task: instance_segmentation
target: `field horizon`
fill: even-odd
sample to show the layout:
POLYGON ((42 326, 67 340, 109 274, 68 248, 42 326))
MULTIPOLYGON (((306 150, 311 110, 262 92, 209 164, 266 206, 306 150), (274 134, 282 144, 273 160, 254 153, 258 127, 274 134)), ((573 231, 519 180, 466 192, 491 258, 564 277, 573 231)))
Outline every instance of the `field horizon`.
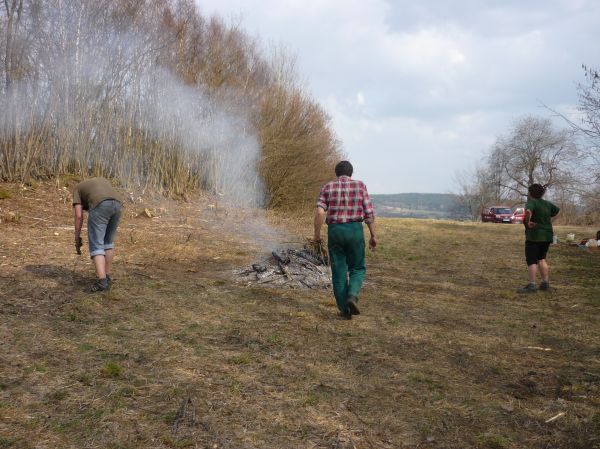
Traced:
POLYGON ((384 194, 373 194, 371 195, 376 212, 380 217, 393 218, 409 218, 463 220, 470 220, 470 216, 469 212, 465 207, 461 205, 456 194, 450 193, 430 193, 408 192, 406 193, 384 194))

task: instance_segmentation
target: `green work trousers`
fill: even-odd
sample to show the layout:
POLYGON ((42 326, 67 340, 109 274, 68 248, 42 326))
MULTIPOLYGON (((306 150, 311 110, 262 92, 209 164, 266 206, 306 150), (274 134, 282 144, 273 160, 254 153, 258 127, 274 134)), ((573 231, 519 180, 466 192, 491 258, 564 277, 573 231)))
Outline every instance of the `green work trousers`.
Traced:
POLYGON ((366 271, 365 258, 365 243, 362 222, 350 222, 352 223, 334 224, 328 224, 328 247, 332 273, 332 286, 337 305, 341 312, 347 313, 347 300, 349 296, 354 296, 357 298, 364 280, 366 271))

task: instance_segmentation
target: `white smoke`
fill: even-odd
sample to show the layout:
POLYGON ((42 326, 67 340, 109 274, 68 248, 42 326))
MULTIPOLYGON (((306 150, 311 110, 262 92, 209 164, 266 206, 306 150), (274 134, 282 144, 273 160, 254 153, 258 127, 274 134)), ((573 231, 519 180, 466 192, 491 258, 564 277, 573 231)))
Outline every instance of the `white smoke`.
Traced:
POLYGON ((142 102, 145 127, 158 138, 165 137, 175 140, 182 151, 192 154, 201 154, 206 162, 204 176, 207 188, 236 205, 261 206, 264 198, 264 188, 257 171, 260 155, 260 148, 256 130, 252 127, 245 111, 239 109, 228 111, 227 106, 208 97, 201 89, 184 85, 170 73, 157 67, 143 78, 142 82, 145 86, 145 90, 154 93, 142 102))
MULTIPOLYGON (((144 143, 164 142, 176 155, 177 161, 202 182, 202 187, 237 205, 260 207, 264 201, 264 189, 258 173, 260 150, 257 134, 243 99, 234 100, 234 95, 213 90, 208 94, 202 85, 188 85, 158 60, 165 43, 156 30, 148 31, 139 26, 125 26, 105 18, 99 24, 95 16, 102 12, 102 6, 89 1, 67 0, 56 5, 46 3, 24 23, 35 36, 35 50, 31 50, 31 73, 1 90, 0 132, 5 140, 13 135, 25 136, 31 129, 48 140, 43 142, 47 168, 50 173, 65 154, 72 154, 77 163, 92 171, 98 162, 107 167, 110 175, 120 178, 125 183, 135 178, 141 185, 154 162, 149 156, 144 160, 131 160, 125 151, 123 133, 143 135, 144 143)), ((18 145, 14 160, 24 161, 24 150, 18 145)))

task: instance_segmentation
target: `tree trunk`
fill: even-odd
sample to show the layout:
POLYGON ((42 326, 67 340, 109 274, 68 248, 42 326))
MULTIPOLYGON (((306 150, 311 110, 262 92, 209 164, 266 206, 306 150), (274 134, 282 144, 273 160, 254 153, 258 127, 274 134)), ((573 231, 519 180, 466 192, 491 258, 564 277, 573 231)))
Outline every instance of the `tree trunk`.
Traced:
POLYGON ((13 81, 12 73, 14 62, 13 58, 14 42, 15 36, 18 30, 23 4, 23 0, 4 0, 4 5, 6 10, 7 16, 6 41, 5 50, 5 85, 7 92, 13 81))

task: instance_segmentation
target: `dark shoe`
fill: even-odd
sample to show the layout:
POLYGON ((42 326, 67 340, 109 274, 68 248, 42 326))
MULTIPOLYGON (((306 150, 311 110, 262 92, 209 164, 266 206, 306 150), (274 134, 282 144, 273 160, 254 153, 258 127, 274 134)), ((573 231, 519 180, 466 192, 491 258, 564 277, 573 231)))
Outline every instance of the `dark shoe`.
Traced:
POLYGON ((347 301, 347 305, 349 310, 352 315, 359 315, 360 311, 357 305, 357 298, 353 296, 349 296, 347 301))
POLYGON ((352 319, 352 315, 349 310, 345 312, 339 312, 339 317, 344 320, 350 320, 352 319))
POLYGON ((90 291, 91 293, 107 291, 110 289, 110 285, 108 279, 104 278, 105 279, 99 279, 91 286, 90 291))
POLYGON ((518 293, 523 294, 536 293, 537 291, 535 284, 531 283, 530 283, 523 287, 518 289, 517 292, 518 293))
POLYGON ((545 281, 542 281, 540 285, 539 290, 546 291, 550 290, 550 286, 549 282, 545 281))
POLYGON ((106 274, 106 278, 108 282, 109 285, 112 285, 113 281, 110 275, 108 274, 106 274))

